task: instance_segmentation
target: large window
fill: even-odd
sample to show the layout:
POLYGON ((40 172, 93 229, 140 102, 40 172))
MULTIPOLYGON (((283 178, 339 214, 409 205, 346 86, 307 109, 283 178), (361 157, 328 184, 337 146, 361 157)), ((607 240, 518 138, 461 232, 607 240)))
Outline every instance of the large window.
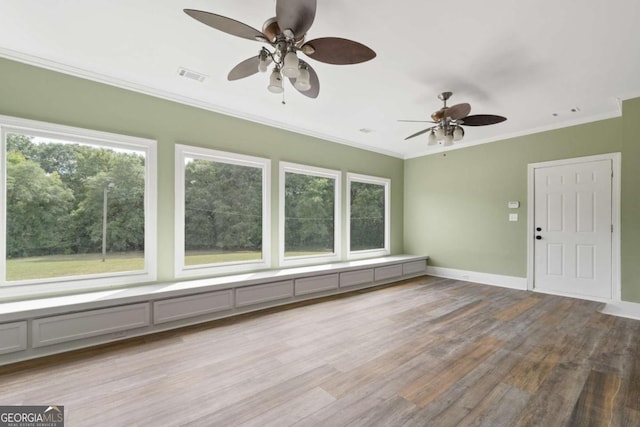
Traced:
POLYGON ((332 261, 340 259, 340 172, 336 171, 282 162, 280 168, 280 264, 284 266, 290 265, 332 261))
POLYGON ((390 210, 389 203, 390 180, 387 179, 347 173, 348 197, 347 211, 348 223, 348 238, 349 258, 389 255, 389 214, 390 210))
POLYGON ((27 288, 27 293, 52 292, 134 282, 155 280, 155 142, 141 139, 17 119, 0 117, 2 132, 2 226, 3 243, 1 247, 2 281, 5 285, 44 285, 35 290, 27 288))
POLYGON ((176 145, 176 276, 188 276, 250 270, 269 267, 270 242, 269 235, 269 191, 270 163, 268 159, 252 157, 181 145, 176 145))

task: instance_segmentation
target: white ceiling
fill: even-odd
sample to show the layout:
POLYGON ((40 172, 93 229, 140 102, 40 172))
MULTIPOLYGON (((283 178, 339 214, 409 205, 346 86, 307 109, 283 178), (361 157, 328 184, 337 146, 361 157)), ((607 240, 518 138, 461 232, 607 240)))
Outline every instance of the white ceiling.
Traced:
POLYGON ((472 107, 471 114, 496 114, 508 117, 507 122, 485 127, 467 127, 465 140, 456 148, 620 115, 620 100, 640 96, 640 2, 636 0, 546 0, 526 1, 500 0, 443 2, 430 0, 379 1, 318 0, 316 18, 306 40, 329 36, 351 39, 367 45, 378 54, 374 60, 360 64, 343 66, 330 65, 308 59, 318 74, 321 89, 318 99, 306 98, 285 82, 286 105, 281 104, 281 96, 267 92, 268 74, 258 74, 231 83, 225 79, 230 69, 241 61, 255 55, 263 44, 225 34, 195 21, 181 11, 186 8, 203 10, 230 17, 260 30, 265 20, 275 15, 275 0, 89 0, 3 0, 0 6, 0 56, 50 68, 317 137, 404 158, 442 151, 443 147, 427 147, 425 134, 404 142, 405 137, 429 126, 418 123, 399 123, 398 119, 428 120, 431 113, 442 106, 436 95, 443 91, 454 91, 450 105, 468 101, 472 107), (208 75, 203 84, 177 75, 179 66, 208 75))

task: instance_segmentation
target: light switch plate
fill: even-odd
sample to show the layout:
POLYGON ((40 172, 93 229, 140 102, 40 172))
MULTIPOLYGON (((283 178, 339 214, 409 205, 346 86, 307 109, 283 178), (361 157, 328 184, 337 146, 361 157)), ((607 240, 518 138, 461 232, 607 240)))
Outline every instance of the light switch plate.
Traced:
POLYGON ((518 214, 516 213, 513 213, 509 214, 509 221, 513 222, 517 222, 518 220, 518 214))
POLYGON ((512 209, 519 208, 520 204, 519 201, 509 201, 508 204, 508 208, 512 209))

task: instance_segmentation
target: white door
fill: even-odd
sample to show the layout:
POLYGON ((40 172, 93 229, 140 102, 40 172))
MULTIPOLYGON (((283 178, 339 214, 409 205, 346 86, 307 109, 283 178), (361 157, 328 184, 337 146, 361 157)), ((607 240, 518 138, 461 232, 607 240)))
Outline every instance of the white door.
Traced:
POLYGON ((612 299, 612 160, 606 159, 538 168, 534 169, 534 289, 546 292, 579 297, 583 296, 608 299, 612 299))

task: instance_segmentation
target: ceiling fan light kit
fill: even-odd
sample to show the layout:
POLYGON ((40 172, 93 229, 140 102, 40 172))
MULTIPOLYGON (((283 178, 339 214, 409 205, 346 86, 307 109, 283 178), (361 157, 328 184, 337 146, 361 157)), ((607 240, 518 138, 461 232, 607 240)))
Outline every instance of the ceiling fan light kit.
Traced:
POLYGON ((260 52, 258 57, 259 59, 258 67, 258 71, 264 73, 268 70, 268 66, 271 61, 269 57, 268 52, 263 48, 260 52))
POLYGON ((300 67, 298 77, 295 79, 294 86, 299 91, 303 92, 307 91, 311 89, 310 74, 305 63, 300 67))
POLYGON ((445 146, 450 146, 463 140, 465 133, 463 126, 482 126, 496 124, 506 120, 504 116, 482 114, 478 115, 469 115, 471 108, 468 103, 459 104, 449 107, 447 105, 448 99, 452 96, 452 92, 444 92, 437 96, 443 103, 443 107, 435 112, 431 115, 432 121, 418 120, 399 120, 402 122, 412 122, 431 123, 435 125, 404 138, 407 140, 428 132, 427 139, 427 144, 432 146, 440 143, 445 146))
POLYGON ((256 56, 242 61, 229 72, 228 80, 236 80, 250 76, 258 72, 266 72, 271 62, 275 65, 269 80, 268 91, 275 93, 282 93, 284 89, 282 82, 283 76, 289 79, 294 88, 307 97, 316 98, 319 93, 319 81, 314 69, 307 63, 298 58, 297 52, 301 52, 318 61, 330 64, 344 65, 361 63, 372 59, 376 56, 375 52, 366 46, 354 41, 335 37, 326 37, 305 42, 307 32, 314 22, 317 5, 317 0, 276 0, 276 16, 265 21, 261 31, 236 20, 212 13, 193 9, 183 9, 186 14, 204 24, 213 28, 238 37, 269 44, 272 50, 263 47, 256 56))
POLYGON ((273 93, 278 94, 283 92, 284 90, 282 83, 282 77, 279 68, 275 66, 270 77, 270 81, 268 86, 268 90, 273 93))
POLYGON ((299 74, 299 62, 298 58, 296 54, 293 50, 289 50, 284 59, 284 64, 282 69, 282 73, 285 77, 290 78, 297 78, 299 74))

